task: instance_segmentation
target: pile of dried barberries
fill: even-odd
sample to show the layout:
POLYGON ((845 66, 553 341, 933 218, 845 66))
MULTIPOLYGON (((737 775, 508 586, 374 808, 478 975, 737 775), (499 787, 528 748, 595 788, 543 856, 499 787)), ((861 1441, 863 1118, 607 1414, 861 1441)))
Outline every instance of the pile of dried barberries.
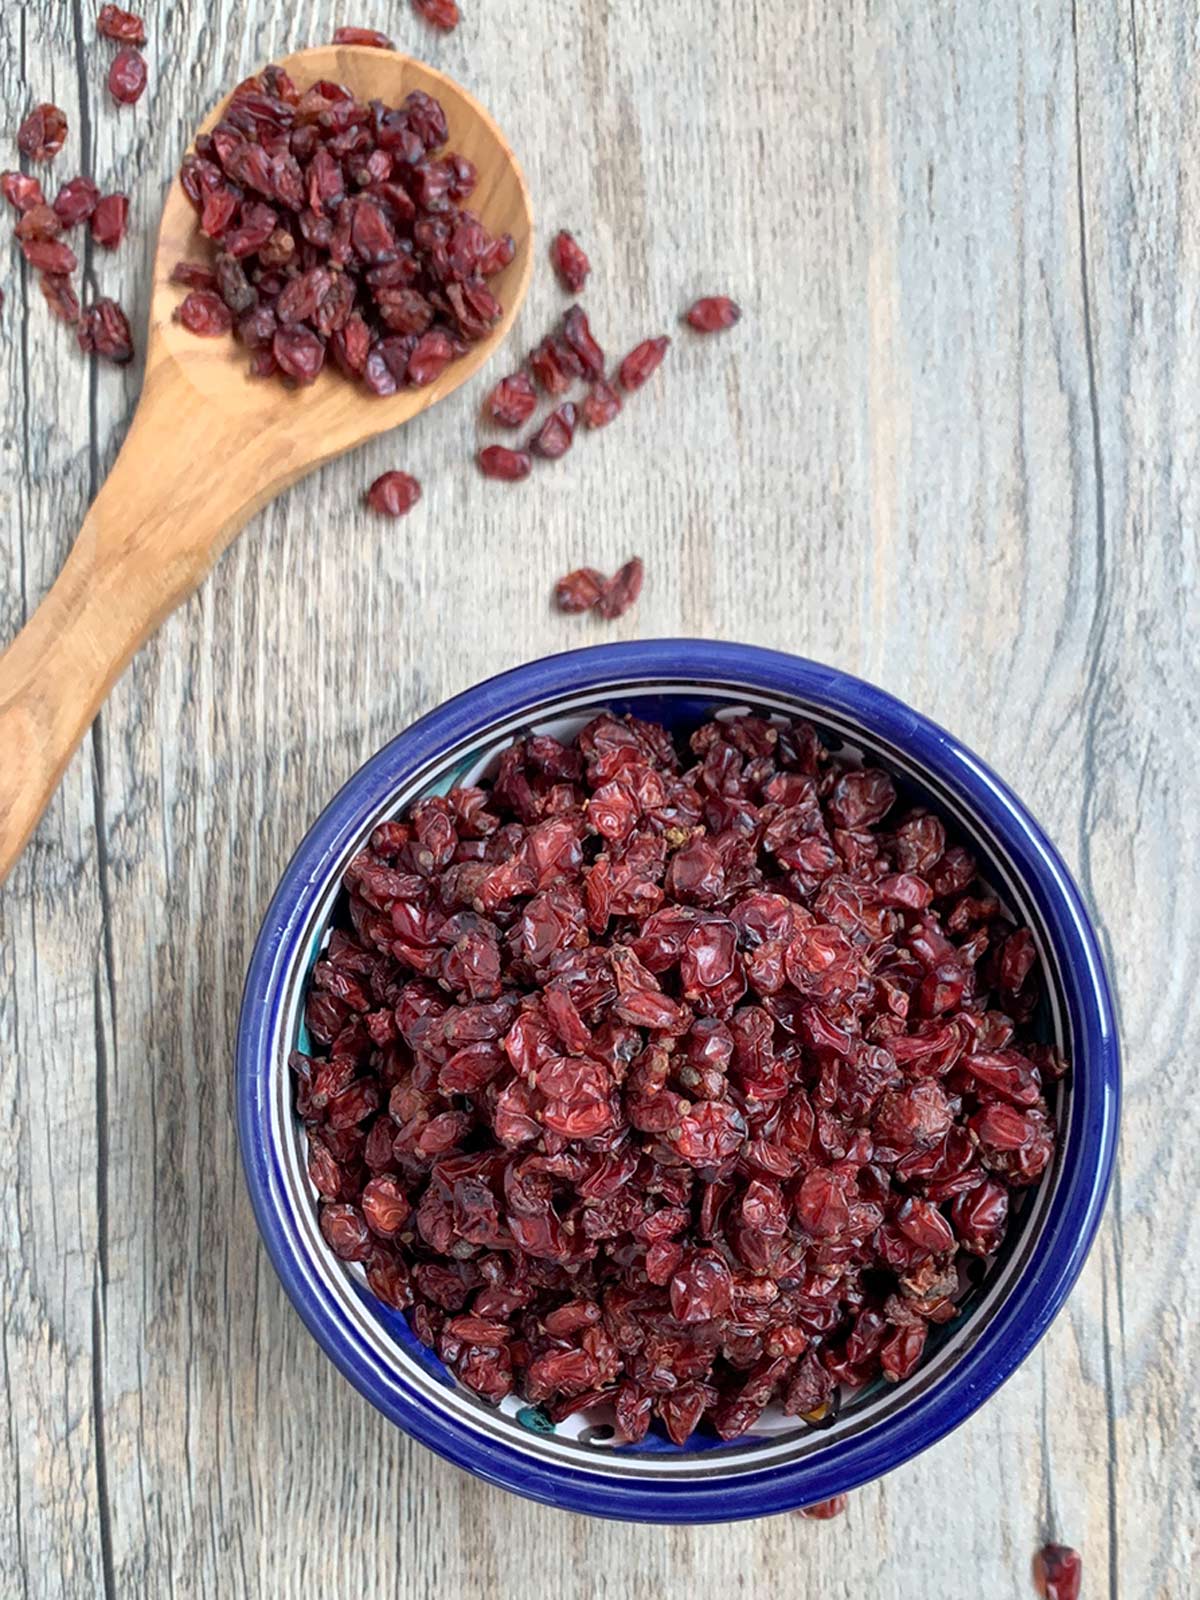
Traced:
POLYGON ((568 744, 534 734, 506 749, 493 782, 420 801, 403 820, 382 825, 347 871, 341 918, 313 974, 305 1008, 315 1054, 291 1059, 323 1235, 474 1391, 495 1402, 514 1390, 556 1419, 610 1401, 623 1438, 638 1440, 656 1415, 679 1445, 703 1422, 725 1438, 746 1433, 771 1401, 814 1424, 832 1416, 843 1393, 914 1370, 931 1326, 955 1317, 964 1286, 1004 1240, 1013 1192, 1038 1180, 1056 1146, 1043 1086, 1065 1068, 1033 1028, 1041 977, 1032 936, 1012 919, 935 813, 901 804, 891 776, 828 752, 811 726, 742 716, 697 728, 684 761, 664 728, 605 713, 568 744))

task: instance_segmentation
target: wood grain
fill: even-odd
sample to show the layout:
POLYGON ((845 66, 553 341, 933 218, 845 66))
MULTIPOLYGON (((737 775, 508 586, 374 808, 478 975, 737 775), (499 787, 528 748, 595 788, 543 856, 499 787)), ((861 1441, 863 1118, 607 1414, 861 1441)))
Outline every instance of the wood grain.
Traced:
MULTIPOLYGON (((1195 1375, 1200 1359, 1200 1244, 1195 1217, 1197 851, 1200 188, 1200 39, 1186 0, 899 3, 474 0, 455 35, 424 33, 406 7, 156 2, 147 8, 152 89, 133 113, 108 104, 90 7, 34 1, 0 13, 3 127, 35 99, 54 98, 72 119, 63 177, 81 160, 105 187, 131 187, 140 226, 115 256, 92 254, 87 279, 146 312, 150 223, 188 132, 222 89, 257 64, 351 21, 380 26, 464 83, 493 111, 523 161, 543 235, 570 225, 593 255, 588 310, 613 352, 664 329, 698 292, 733 292, 747 312, 737 331, 707 343, 679 334, 663 371, 614 425, 516 489, 481 482, 470 469, 483 377, 407 428, 325 468, 266 510, 120 680, 0 901, 0 1371, 0 1596, 517 1597, 541 1586, 575 1600, 722 1600, 730 1594, 917 1600, 958 1589, 997 1600, 1029 1597, 1031 1552, 1049 1534, 1083 1549, 1092 1600, 1184 1600, 1199 1557, 1195 1375), (332 1370, 292 1313, 259 1248, 238 1171, 231 1112, 231 1049, 240 983, 256 924, 293 844, 338 784, 387 736, 450 693, 517 661, 587 641, 676 632, 752 640, 812 655, 880 682, 954 730, 1012 781, 1064 850, 1101 919, 1120 1003, 1128 1088, 1119 1170, 1104 1229, 1076 1293, 1035 1356, 969 1424, 899 1472, 856 1494, 844 1519, 660 1532, 554 1514, 488 1489, 396 1434, 332 1370), (640 607, 610 627, 550 612, 552 578, 584 560, 611 569, 636 549, 649 571, 640 607), (397 528, 363 515, 362 486, 393 465, 423 479, 421 508, 397 528)), ((130 419, 138 375, 86 369, 10 255, 0 327, 0 623, 9 639, 45 591, 130 419)), ((563 301, 543 261, 512 339, 514 353, 537 340, 563 301)))
MULTIPOLYGON (((121 452, 91 505, 64 569, 32 617, 0 659, 0 745, 8 755, 0 776, 0 879, 3 883, 115 679, 151 632, 193 592, 253 513, 318 466, 373 437, 402 426, 468 381, 503 343, 524 298, 532 270, 533 224, 528 190, 511 150, 490 114, 447 76, 390 50, 325 46, 289 55, 281 63, 300 91, 326 79, 346 83, 363 100, 399 105, 413 92, 439 97, 453 146, 476 170, 472 207, 492 235, 513 241, 513 259, 492 283, 504 309, 491 330, 431 383, 381 400, 327 368, 302 389, 251 378, 245 350, 230 339, 198 339, 173 319, 184 294, 171 278, 179 261, 212 262, 212 250, 178 181, 167 192, 158 233, 141 399, 121 452)), ((208 112, 196 133, 210 133, 225 112, 228 96, 208 112)))

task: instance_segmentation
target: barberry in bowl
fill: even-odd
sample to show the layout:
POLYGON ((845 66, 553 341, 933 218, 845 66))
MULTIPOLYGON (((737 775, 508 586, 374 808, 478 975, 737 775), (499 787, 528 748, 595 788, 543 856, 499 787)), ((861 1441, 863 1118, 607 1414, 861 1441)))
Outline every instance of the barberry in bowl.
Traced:
POLYGON ((1119 1070, 1110 998, 1093 931, 1065 867, 1018 800, 950 736, 879 690, 814 663, 749 647, 676 640, 600 647, 531 664, 459 696, 400 735, 353 778, 302 843, 269 910, 251 965, 239 1036, 238 1122, 250 1192, 269 1253, 302 1317, 341 1370, 391 1419, 462 1466, 553 1505, 641 1520, 700 1521, 759 1515, 824 1501, 905 1460, 965 1418, 1025 1357, 1065 1298, 1094 1235, 1112 1163, 1119 1070))

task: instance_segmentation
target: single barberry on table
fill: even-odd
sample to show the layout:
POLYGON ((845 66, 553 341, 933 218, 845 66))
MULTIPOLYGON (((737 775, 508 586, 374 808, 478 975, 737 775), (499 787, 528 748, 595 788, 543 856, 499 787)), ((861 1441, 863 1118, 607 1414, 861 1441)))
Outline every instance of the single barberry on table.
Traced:
POLYGON ((90 231, 95 242, 107 248, 115 248, 123 238, 127 222, 129 202, 128 197, 122 194, 112 194, 99 198, 90 215, 90 231))
POLYGON ((619 380, 625 391, 633 391, 641 387, 657 369, 661 363, 671 342, 667 336, 658 336, 641 342, 625 356, 619 367, 619 380))
POLYGON ((65 113, 61 109, 50 103, 43 103, 36 106, 23 121, 18 129, 17 144, 20 152, 32 160, 43 161, 51 159, 62 149, 67 133, 67 121, 65 113))
POLYGON ((531 452, 548 460, 558 459, 567 452, 572 443, 576 424, 577 410, 573 403, 566 402, 548 415, 527 446, 531 452))
POLYGON ((848 1495, 841 1493, 799 1509, 797 1515, 810 1520, 830 1520, 844 1513, 848 1503, 848 1495))
POLYGON ((555 587, 555 602, 559 610, 569 614, 587 611, 594 606, 599 599, 605 584, 604 576, 597 569, 585 567, 574 570, 560 578, 555 587))
POLYGON ((622 408, 621 398, 617 390, 604 378, 600 378, 594 384, 582 402, 581 410, 583 419, 588 428, 593 430, 606 426, 618 415, 622 408))
POLYGON ((376 30, 353 26, 340 26, 335 29, 332 42, 336 45, 358 45, 390 50, 395 50, 394 42, 386 35, 376 30))
POLYGON ((413 8, 416 13, 439 30, 447 32, 452 31, 460 20, 460 12, 456 0, 412 0, 413 8))
POLYGON ((80 176, 67 181, 62 185, 53 203, 55 212, 64 227, 71 227, 91 217, 101 197, 97 185, 88 177, 80 176))
POLYGON ((106 3, 101 7, 97 21, 97 30, 103 36, 112 40, 135 45, 143 45, 146 40, 145 26, 141 16, 122 10, 115 5, 106 3))
POLYGON ((118 51, 111 64, 107 79, 109 91, 113 99, 120 104, 131 105, 137 102, 146 88, 147 78, 146 62, 137 49, 127 46, 118 51))
POLYGON ((740 307, 730 298, 723 296, 714 296, 698 299, 686 313, 686 322, 697 331, 707 333, 725 330, 733 326, 742 316, 740 307))
POLYGON ((537 407, 537 395, 532 381, 527 372, 521 370, 500 380, 489 393, 484 402, 484 413, 491 420, 503 427, 516 427, 527 421, 537 407))
POLYGON ((116 364, 124 364, 131 360, 134 352, 130 328, 127 317, 119 305, 110 298, 102 298, 84 309, 79 316, 76 339, 84 353, 93 353, 116 364))
POLYGON ((1082 1562, 1079 1553, 1071 1547, 1057 1544, 1047 1544, 1035 1555, 1033 1569, 1035 1587, 1042 1600, 1079 1600, 1082 1576, 1082 1562))
POLYGON ((409 474, 398 470, 391 470, 378 477, 367 490, 364 497, 369 507, 377 513, 391 517, 400 517, 411 511, 421 496, 421 486, 417 479, 409 474))
POLYGON ((529 475, 532 463, 530 454, 526 451, 514 450, 498 445, 481 448, 477 458, 479 467, 484 476, 503 481, 513 482, 522 480, 529 475))
POLYGON ((18 214, 23 214, 45 203, 44 195, 40 184, 37 179, 14 170, 7 170, 0 174, 0 192, 18 214))
MULTIPOLYGON (((1056 1132, 1044 1091, 1066 1065, 1039 1037, 1037 951, 939 816, 904 797, 891 775, 826 746, 810 724, 738 713, 675 735, 633 716, 602 712, 566 742, 532 729, 499 754, 490 778, 422 799, 377 829, 343 875, 344 892, 304 1001, 310 1048, 289 1058, 322 1232, 336 1256, 362 1264, 370 1291, 397 1310, 465 1386, 492 1403, 514 1392, 556 1424, 577 1411, 610 1406, 622 1442, 638 1442, 654 1421, 680 1446, 697 1430, 731 1439, 751 1431, 769 1406, 817 1427, 878 1378, 900 1383, 918 1365, 930 1329, 955 1317, 976 1256, 993 1259, 1005 1236, 1008 1210, 991 1202, 1035 1183, 1053 1156, 1056 1132)), ((605 588, 594 568, 565 579, 569 606, 605 588)), ((837 1515, 840 1495, 806 1513, 837 1515)))
POLYGON ((604 585, 596 603, 597 612, 607 620, 613 620, 624 614, 636 601, 643 585, 644 571, 642 559, 635 557, 623 565, 604 585))
POLYGON ((40 277, 40 288, 50 310, 57 319, 69 324, 77 324, 80 314, 80 302, 68 276, 43 273, 40 277))
POLYGON ((563 286, 570 293, 577 294, 583 289, 590 271, 590 260, 571 233, 562 229, 555 237, 551 245, 551 260, 563 286))

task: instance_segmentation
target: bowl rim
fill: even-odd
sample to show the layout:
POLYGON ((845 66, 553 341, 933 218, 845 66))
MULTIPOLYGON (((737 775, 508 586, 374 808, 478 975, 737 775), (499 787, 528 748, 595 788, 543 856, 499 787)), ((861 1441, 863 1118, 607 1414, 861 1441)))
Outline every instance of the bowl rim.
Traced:
POLYGON ((691 638, 666 638, 594 646, 546 657, 492 677, 439 705, 396 736, 357 770, 317 817, 284 870, 257 936, 246 979, 236 1044, 236 1115, 243 1168, 257 1223, 276 1273, 306 1326, 346 1378, 390 1420, 450 1461, 489 1482, 559 1508, 630 1520, 675 1523, 719 1522, 792 1510, 861 1485, 912 1458, 957 1427, 1000 1387, 1040 1340, 1074 1285, 1097 1232, 1114 1165, 1120 1101, 1120 1059, 1111 992, 1095 930, 1078 889, 1056 849, 1009 787, 954 736, 894 697, 862 679, 805 658, 756 646, 691 638), (983 814, 1036 899, 1056 949, 1075 1048, 1070 1117, 1074 1164, 1065 1165, 1028 1267, 945 1379, 904 1409, 813 1457, 724 1478, 632 1481, 537 1458, 504 1445, 408 1393, 397 1374, 373 1369, 358 1360, 312 1282, 295 1234, 279 1204, 278 1170, 269 1138, 270 1043, 282 986, 302 953, 297 941, 306 906, 324 885, 327 865, 408 773, 453 744, 554 694, 621 689, 656 677, 753 688, 799 696, 859 721, 867 730, 899 747, 983 814))

